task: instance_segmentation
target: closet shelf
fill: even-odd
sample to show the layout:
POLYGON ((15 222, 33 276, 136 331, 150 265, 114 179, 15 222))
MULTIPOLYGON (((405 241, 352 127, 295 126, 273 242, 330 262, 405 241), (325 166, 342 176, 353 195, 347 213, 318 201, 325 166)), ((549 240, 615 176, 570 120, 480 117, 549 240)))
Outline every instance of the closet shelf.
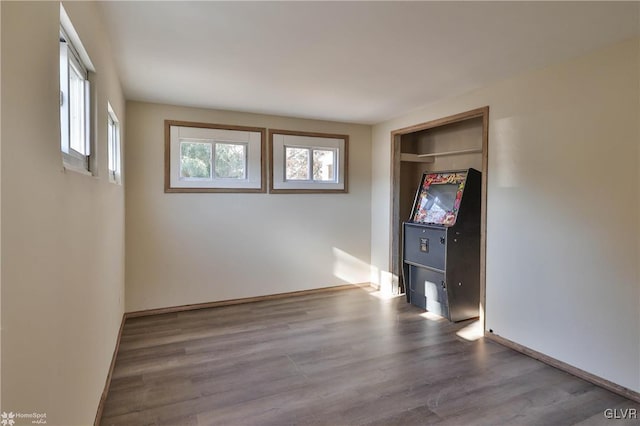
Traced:
POLYGON ((441 152, 422 154, 414 154, 419 158, 430 158, 442 156, 446 156, 466 154, 477 153, 481 153, 483 149, 479 148, 473 148, 471 149, 466 149, 453 151, 441 152))
POLYGON ((401 161, 408 162, 430 163, 432 163, 435 161, 433 157, 428 157, 422 158, 416 154, 408 153, 401 153, 401 161))

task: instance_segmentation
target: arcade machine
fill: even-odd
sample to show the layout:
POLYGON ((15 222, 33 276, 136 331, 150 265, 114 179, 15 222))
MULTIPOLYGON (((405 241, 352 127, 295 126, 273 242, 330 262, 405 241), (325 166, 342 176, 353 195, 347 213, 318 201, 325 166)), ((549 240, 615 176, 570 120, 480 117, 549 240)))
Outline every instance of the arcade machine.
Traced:
POLYGON ((403 277, 405 282, 407 302, 455 322, 479 316, 480 274, 480 227, 481 205, 481 172, 471 168, 467 170, 443 172, 425 172, 417 191, 410 219, 403 224, 403 277))

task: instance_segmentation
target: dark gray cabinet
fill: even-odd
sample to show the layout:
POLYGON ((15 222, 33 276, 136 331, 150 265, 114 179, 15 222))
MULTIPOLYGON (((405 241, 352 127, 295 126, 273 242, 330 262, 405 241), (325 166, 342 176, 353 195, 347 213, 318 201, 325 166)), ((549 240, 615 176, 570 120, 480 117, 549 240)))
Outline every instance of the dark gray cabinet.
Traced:
POLYGON ((480 274, 480 229, 481 173, 473 169, 463 171, 433 173, 424 175, 419 188, 410 221, 403 224, 403 270, 407 301, 426 310, 445 317, 452 321, 459 321, 479 316, 480 274), (440 188, 436 185, 451 185, 450 189, 440 188), (429 209, 437 210, 432 214, 429 209), (449 179, 452 174, 456 179, 449 179), (420 222, 425 220, 433 223, 420 222))

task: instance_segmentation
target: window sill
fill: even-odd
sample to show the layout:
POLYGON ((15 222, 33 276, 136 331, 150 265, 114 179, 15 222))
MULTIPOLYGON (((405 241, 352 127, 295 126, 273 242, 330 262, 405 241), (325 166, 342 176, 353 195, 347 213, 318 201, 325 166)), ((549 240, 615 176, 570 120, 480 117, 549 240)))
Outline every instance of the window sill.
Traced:
POLYGON ((94 174, 87 170, 83 168, 77 167, 67 163, 63 163, 63 171, 64 173, 71 172, 77 173, 83 175, 91 177, 95 177, 94 174))

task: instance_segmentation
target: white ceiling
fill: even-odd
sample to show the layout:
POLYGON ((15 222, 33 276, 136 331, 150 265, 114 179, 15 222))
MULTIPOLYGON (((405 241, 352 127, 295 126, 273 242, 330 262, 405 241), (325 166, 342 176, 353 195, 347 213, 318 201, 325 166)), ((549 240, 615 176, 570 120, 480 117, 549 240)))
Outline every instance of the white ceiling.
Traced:
POLYGON ((127 99, 173 104, 372 124, 391 118, 444 98, 455 96, 528 70, 542 67, 639 34, 639 3, 589 2, 297 2, 136 2, 102 2, 102 8, 127 99))

